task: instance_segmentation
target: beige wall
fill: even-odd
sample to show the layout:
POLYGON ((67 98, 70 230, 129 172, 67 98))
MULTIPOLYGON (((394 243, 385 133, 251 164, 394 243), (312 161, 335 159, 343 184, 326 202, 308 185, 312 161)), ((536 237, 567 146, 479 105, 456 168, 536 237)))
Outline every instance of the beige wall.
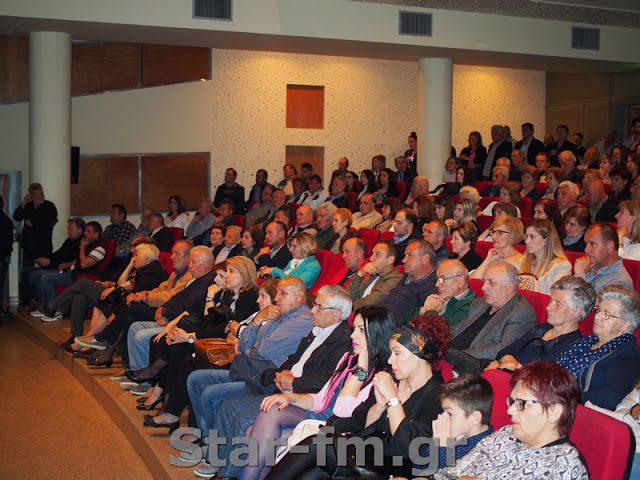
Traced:
MULTIPOLYGON (((272 182, 280 179, 286 145, 325 146, 325 177, 330 174, 340 156, 347 155, 355 171, 369 168, 371 156, 381 153, 391 158, 407 149, 406 138, 416 125, 417 63, 409 62, 227 50, 212 50, 213 75, 210 81, 78 97, 72 100, 72 144, 80 146, 82 154, 211 151, 212 191, 221 182, 224 168, 232 164, 239 172, 239 182, 247 187, 252 185, 256 168, 267 168, 272 182), (286 88, 288 84, 325 85, 325 129, 317 130, 285 128, 286 88)), ((465 145, 469 130, 479 130, 489 144, 489 127, 495 123, 509 123, 514 129, 514 137, 519 138, 519 125, 527 120, 533 122, 539 131, 544 131, 545 82, 543 72, 462 66, 454 67, 452 144, 460 151, 465 145)), ((24 189, 28 183, 28 103, 0 106, 0 141, 3 151, 0 169, 23 170, 24 189)))

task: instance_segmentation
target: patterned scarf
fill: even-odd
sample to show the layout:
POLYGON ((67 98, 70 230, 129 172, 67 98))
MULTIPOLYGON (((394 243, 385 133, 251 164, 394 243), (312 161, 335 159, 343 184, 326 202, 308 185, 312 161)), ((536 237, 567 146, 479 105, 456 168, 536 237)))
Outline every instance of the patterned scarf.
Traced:
POLYGON ((635 336, 628 334, 624 334, 616 337, 600 347, 594 350, 590 348, 597 343, 598 339, 596 335, 592 334, 577 341, 568 348, 563 354, 557 363, 566 368, 578 379, 581 372, 595 362, 603 358, 624 345, 628 343, 636 341, 635 336))

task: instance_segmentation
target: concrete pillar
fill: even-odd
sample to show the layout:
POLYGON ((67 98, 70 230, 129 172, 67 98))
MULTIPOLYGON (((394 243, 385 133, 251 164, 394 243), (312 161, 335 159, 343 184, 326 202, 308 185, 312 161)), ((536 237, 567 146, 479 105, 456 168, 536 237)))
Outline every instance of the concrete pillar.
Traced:
POLYGON ((46 199, 54 203, 58 211, 58 222, 54 230, 53 241, 54 250, 58 249, 66 237, 67 220, 70 216, 70 156, 71 132, 71 36, 65 33, 51 32, 32 32, 29 38, 29 75, 30 79, 29 122, 29 183, 37 182, 42 184, 46 199))
POLYGON ((426 58, 419 61, 418 96, 418 174, 426 176, 429 180, 431 189, 441 183, 445 168, 445 163, 451 152, 452 93, 453 60, 445 58, 426 58))

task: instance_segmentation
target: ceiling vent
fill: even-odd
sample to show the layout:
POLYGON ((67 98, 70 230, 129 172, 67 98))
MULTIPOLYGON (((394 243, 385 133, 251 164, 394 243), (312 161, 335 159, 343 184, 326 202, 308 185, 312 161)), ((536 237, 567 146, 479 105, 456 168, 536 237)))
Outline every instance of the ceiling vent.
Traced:
POLYGON ((232 0, 194 0, 194 18, 198 18, 220 20, 232 20, 232 0))
POLYGON ((595 28, 572 27, 572 48, 577 49, 599 51, 600 49, 600 30, 595 28))
POLYGON ((401 12, 400 13, 400 26, 399 33, 405 35, 432 36, 432 13, 401 12))

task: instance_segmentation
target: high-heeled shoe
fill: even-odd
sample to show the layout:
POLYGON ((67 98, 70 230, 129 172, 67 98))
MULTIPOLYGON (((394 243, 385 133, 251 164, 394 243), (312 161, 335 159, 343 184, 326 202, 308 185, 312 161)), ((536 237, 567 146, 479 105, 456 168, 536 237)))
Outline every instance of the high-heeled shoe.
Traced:
POLYGON ((143 410, 147 411, 155 409, 158 404, 159 403, 163 401, 163 399, 164 395, 160 394, 157 399, 151 403, 152 404, 147 405, 144 403, 141 404, 136 406, 137 411, 138 410, 143 410))
POLYGON ((166 424, 162 423, 155 423, 154 416, 150 415, 144 415, 144 421, 143 425, 146 427, 157 428, 169 428, 169 434, 174 433, 172 432, 179 428, 179 420, 175 422, 166 424))
POLYGON ((113 363, 113 359, 111 358, 104 360, 100 360, 100 358, 98 357, 92 357, 87 359, 87 363, 88 365, 97 366, 106 366, 104 367, 109 368, 111 367, 113 363))
POLYGON ((157 380, 158 376, 158 375, 153 376, 148 378, 141 378, 136 375, 134 371, 130 370, 125 370, 125 374, 129 380, 135 383, 139 383, 139 384, 147 382, 153 382, 157 380))
POLYGON ((81 358, 85 359, 89 357, 95 353, 97 351, 94 349, 90 349, 88 350, 81 350, 77 352, 74 353, 74 358, 81 358))
POLYGON ((136 401, 137 404, 144 404, 148 398, 147 396, 145 396, 138 398, 136 401))

